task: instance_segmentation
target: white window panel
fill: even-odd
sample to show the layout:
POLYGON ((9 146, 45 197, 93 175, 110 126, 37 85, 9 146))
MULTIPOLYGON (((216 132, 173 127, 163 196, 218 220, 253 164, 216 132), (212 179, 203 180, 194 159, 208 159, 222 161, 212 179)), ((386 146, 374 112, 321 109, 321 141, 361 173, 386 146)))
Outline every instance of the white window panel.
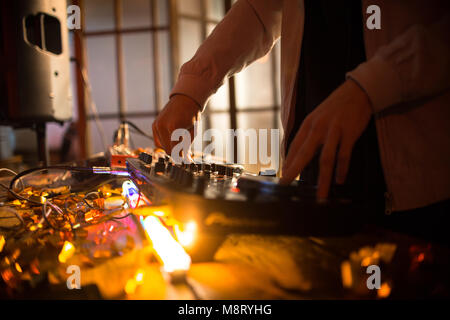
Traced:
POLYGON ((126 0, 122 2, 122 12, 123 16, 122 27, 127 28, 148 27, 152 25, 151 18, 151 5, 150 0, 126 0))
POLYGON ((147 111, 155 111, 155 90, 153 61, 153 48, 152 35, 149 31, 148 33, 143 33, 123 34, 122 38, 123 40, 125 82, 126 112, 147 111))
POLYGON ((206 8, 207 18, 220 21, 223 17, 225 13, 224 11, 225 9, 223 0, 207 0, 206 3, 206 8))
MULTIPOLYGON (((87 124, 89 135, 89 154, 92 155, 101 152, 105 152, 102 142, 100 133, 96 124, 94 120, 88 120, 87 124)), ((105 137, 107 145, 106 148, 112 145, 113 143, 114 132, 118 129, 119 125, 119 119, 108 119, 106 120, 100 120, 103 127, 105 133, 105 137)))
MULTIPOLYGON (((94 36, 86 38, 87 54, 87 61, 89 77, 92 88, 93 98, 96 104, 99 113, 107 113, 118 112, 118 98, 117 75, 116 45, 114 35, 110 35, 106 36, 94 36)), ((91 110, 87 105, 87 113, 92 114, 91 110)))
POLYGON ((185 19, 180 19, 179 23, 180 55, 181 63, 186 62, 192 58, 195 53, 202 42, 201 22, 185 19))
MULTIPOLYGON (((135 132, 135 130, 130 128, 130 138, 132 142, 132 146, 135 148, 141 148, 154 147, 153 141, 135 132)), ((141 129, 146 133, 152 136, 152 127, 151 127, 154 120, 154 118, 152 117, 146 117, 138 118, 133 117, 127 119, 129 120, 141 129)))
POLYGON ((177 5, 178 3, 178 9, 181 14, 185 14, 197 16, 200 16, 201 9, 201 5, 200 0, 178 0, 177 5))
POLYGON ((85 19, 85 25, 86 31, 112 30, 115 28, 114 16, 114 0, 90 0, 84 1, 85 11, 84 9, 85 19))
POLYGON ((235 76, 236 82, 236 101, 238 109, 248 109, 254 107, 258 107, 273 106, 274 100, 273 94, 272 77, 271 59, 270 55, 266 55, 255 62, 239 73, 235 76))
POLYGON ((165 0, 156 0, 157 2, 157 6, 158 14, 157 21, 155 21, 155 24, 159 26, 167 26, 170 24, 169 15, 169 2, 171 1, 165 0))
POLYGON ((257 163, 255 164, 248 163, 250 158, 249 151, 250 153, 249 143, 248 138, 245 144, 238 144, 238 151, 245 155, 245 159, 246 163, 242 164, 245 168, 247 170, 254 173, 257 173, 262 170, 271 168, 278 170, 279 163, 276 163, 275 158, 281 159, 279 157, 279 148, 277 151, 277 155, 273 157, 275 163, 265 164, 261 163, 259 155, 259 145, 260 147, 259 136, 260 134, 259 129, 267 129, 267 142, 266 149, 269 155, 271 155, 271 144, 270 129, 274 128, 273 124, 274 120, 275 112, 271 111, 263 111, 259 112, 242 112, 238 113, 237 118, 237 122, 238 128, 245 129, 256 129, 257 138, 258 142, 258 148, 257 163))
POLYGON ((170 40, 170 35, 168 31, 162 31, 157 33, 158 45, 158 49, 159 53, 158 55, 160 72, 160 83, 159 83, 161 91, 159 110, 162 109, 166 102, 168 101, 171 89, 172 89, 171 59, 170 40))
POLYGON ((228 80, 226 80, 223 86, 221 86, 217 92, 213 95, 211 97, 209 101, 209 105, 208 106, 211 111, 219 111, 228 110, 229 108, 229 84, 228 80))

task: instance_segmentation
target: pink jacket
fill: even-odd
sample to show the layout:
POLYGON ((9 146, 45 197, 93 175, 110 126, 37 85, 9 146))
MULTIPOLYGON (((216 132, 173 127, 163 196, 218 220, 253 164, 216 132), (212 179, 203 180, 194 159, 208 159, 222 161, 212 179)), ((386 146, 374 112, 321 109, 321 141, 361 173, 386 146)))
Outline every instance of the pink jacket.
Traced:
MULTIPOLYGON (((382 163, 388 191, 389 208, 394 211, 412 209, 450 198, 450 20, 449 15, 450 1, 410 0, 362 0, 364 23, 369 15, 365 12, 369 5, 378 5, 381 10, 381 30, 363 29, 367 60, 346 75, 361 85, 369 96, 375 117, 382 163)), ((286 138, 292 128, 296 99, 296 84, 304 21, 304 0, 239 0, 198 50, 193 58, 181 67, 179 78, 171 94, 186 94, 204 106, 209 97, 220 87, 225 79, 264 55, 270 50, 277 39, 281 37, 281 77, 282 99, 281 117, 286 138)))

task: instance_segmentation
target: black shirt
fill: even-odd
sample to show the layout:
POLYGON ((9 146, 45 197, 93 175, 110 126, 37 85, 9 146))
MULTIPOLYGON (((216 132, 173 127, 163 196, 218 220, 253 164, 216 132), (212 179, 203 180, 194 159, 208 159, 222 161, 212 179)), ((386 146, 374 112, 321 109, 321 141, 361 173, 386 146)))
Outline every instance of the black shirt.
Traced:
MULTIPOLYGON (((366 60, 363 33, 362 9, 360 0, 333 1, 319 0, 305 0, 305 18, 303 39, 297 84, 298 88, 294 127, 288 139, 288 149, 306 116, 312 111, 345 81, 345 74, 353 69, 366 60)), ((370 120, 369 125, 355 145, 353 151, 345 187, 354 198, 368 203, 382 202, 385 186, 379 158, 378 146, 374 121, 370 120)), ((301 178, 305 183, 313 185, 317 184, 319 169, 318 162, 320 151, 308 166, 302 171, 301 178)))

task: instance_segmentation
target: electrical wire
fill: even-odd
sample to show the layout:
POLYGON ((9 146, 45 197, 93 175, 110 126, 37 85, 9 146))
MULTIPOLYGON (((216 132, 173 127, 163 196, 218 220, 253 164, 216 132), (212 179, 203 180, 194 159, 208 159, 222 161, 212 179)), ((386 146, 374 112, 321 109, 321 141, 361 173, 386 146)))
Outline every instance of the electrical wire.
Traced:
POLYGON ((132 122, 128 120, 125 120, 120 123, 122 124, 127 124, 131 126, 135 131, 145 137, 146 137, 151 140, 154 141, 154 137, 146 133, 135 124, 132 122))
POLYGON ((24 221, 20 214, 15 210, 11 208, 7 207, 2 207, 2 210, 4 210, 8 212, 13 214, 15 216, 4 216, 0 217, 0 220, 6 219, 10 219, 15 217, 20 221, 20 225, 15 225, 10 227, 0 226, 0 229, 9 230, 14 230, 19 228, 23 226, 24 225, 24 221))
MULTIPOLYGON (((98 111, 94 99, 93 101, 92 89, 86 69, 83 65, 82 67, 78 61, 76 64, 78 67, 82 77, 83 87, 87 90, 87 94, 89 102, 88 104, 94 117, 95 123, 100 135, 102 145, 104 150, 106 151, 108 145, 107 142, 105 132, 103 126, 100 121, 98 111)), ((82 40, 82 38, 79 32, 74 33, 82 40)))
MULTIPOLYGON (((0 168, 0 172, 7 172, 15 176, 16 176, 18 175, 19 174, 14 171, 8 168, 0 168)), ((20 180, 20 181, 22 185, 22 189, 24 189, 24 185, 22 180, 20 180)))

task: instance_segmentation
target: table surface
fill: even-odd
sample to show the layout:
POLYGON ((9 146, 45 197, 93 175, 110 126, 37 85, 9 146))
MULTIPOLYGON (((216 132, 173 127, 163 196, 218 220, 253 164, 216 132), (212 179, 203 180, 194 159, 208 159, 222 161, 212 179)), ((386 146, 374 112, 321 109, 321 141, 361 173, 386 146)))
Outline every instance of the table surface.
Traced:
MULTIPOLYGON (((391 260, 383 263, 383 279, 392 289, 391 297, 408 298, 420 294, 425 296, 432 295, 439 287, 438 296, 447 296, 450 281, 447 270, 450 265, 448 248, 429 243, 375 227, 368 227, 357 234, 338 238, 306 238, 291 236, 269 236, 249 234, 228 236, 210 261, 202 262, 194 262, 182 281, 173 281, 174 277, 162 271, 159 263, 154 260, 151 250, 147 247, 137 248, 119 256, 113 256, 95 263, 81 263, 81 291, 67 290, 64 283, 47 275, 46 284, 29 291, 27 298, 67 298, 142 299, 307 299, 378 298, 374 292, 360 287, 355 279, 352 287, 344 289, 342 282, 342 262, 349 261, 359 252, 370 250, 381 244, 389 244, 395 247, 395 253, 391 260), (143 275, 142 280, 135 289, 125 294, 124 289, 138 271, 143 275)), ((4 284, 0 286, 0 297, 11 298, 4 284)), ((66 265, 62 265, 55 258, 54 262, 63 278, 66 265)), ((0 201, 5 201, 5 190, 0 191, 0 201)), ((362 265, 360 270, 355 274, 365 274, 362 265)), ((3 177, 0 181, 5 185, 8 179, 3 177)), ((0 262, 3 255, 0 249, 0 262)), ((0 231, 6 238, 6 232, 0 231)), ((364 276, 360 282, 365 282, 364 276)))

